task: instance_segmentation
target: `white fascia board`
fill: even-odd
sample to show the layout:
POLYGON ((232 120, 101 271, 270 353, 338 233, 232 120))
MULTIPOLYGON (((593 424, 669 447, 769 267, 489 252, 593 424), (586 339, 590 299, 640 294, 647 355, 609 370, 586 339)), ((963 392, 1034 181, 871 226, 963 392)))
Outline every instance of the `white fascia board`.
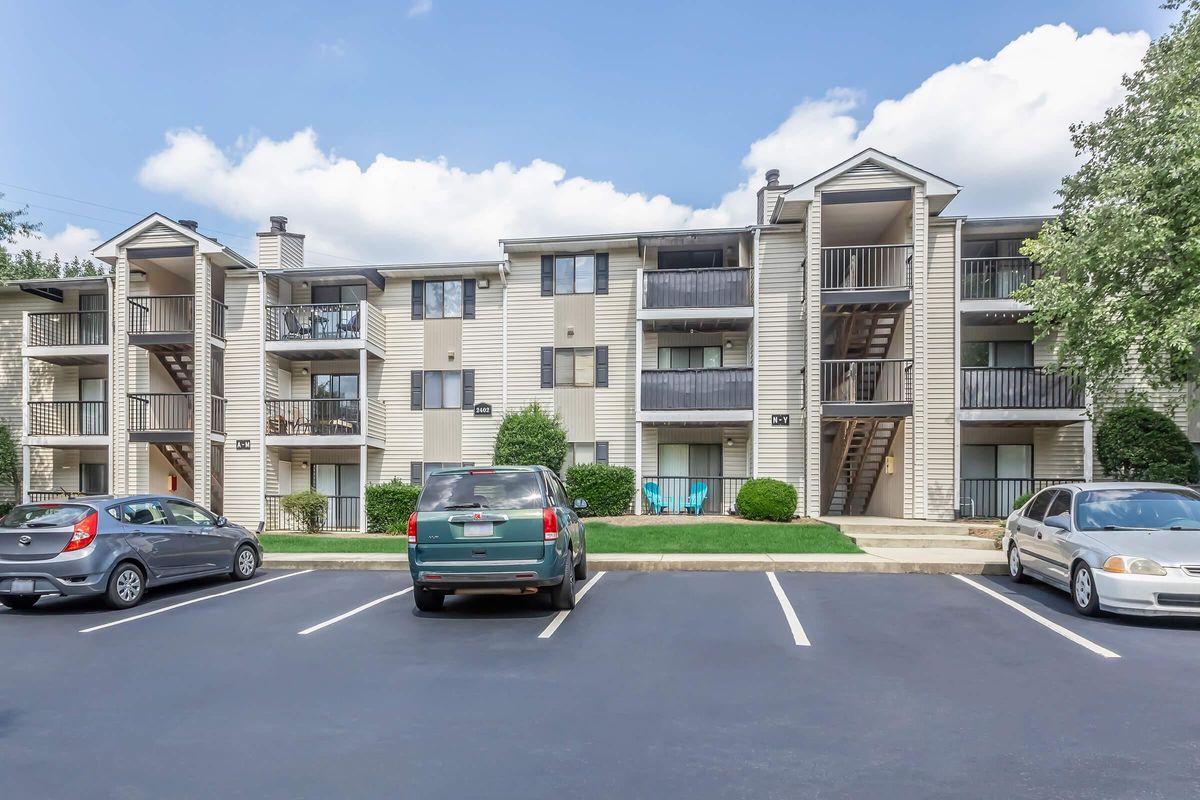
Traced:
POLYGON ((752 421, 754 413, 752 409, 738 410, 683 410, 661 411, 639 411, 636 416, 636 421, 644 423, 748 423, 752 421))
POLYGON ((983 422, 1062 423, 1067 424, 1085 421, 1088 415, 1084 409, 961 409, 959 419, 963 422, 983 422))

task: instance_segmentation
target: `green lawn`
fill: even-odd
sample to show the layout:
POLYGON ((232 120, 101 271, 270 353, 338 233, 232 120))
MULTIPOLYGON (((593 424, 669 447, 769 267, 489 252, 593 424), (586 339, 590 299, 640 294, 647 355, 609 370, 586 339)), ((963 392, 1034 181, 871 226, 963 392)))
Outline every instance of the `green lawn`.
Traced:
MULTIPOLYGON (((587 523, 587 543, 590 553, 855 553, 861 552, 852 542, 833 527, 821 523, 749 524, 726 522, 700 522, 688 524, 622 526, 597 522, 587 523)), ((278 553, 319 552, 406 552, 407 537, 367 538, 349 536, 278 534, 265 534, 260 537, 266 551, 278 553)))

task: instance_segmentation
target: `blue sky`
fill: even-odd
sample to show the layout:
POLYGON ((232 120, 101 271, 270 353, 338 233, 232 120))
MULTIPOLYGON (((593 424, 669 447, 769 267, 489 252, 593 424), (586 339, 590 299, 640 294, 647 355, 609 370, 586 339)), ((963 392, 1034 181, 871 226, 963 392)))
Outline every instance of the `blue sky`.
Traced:
MULTIPOLYGON (((176 179, 138 177, 147 159, 165 148, 167 131, 197 130, 234 163, 260 138, 280 143, 309 128, 326 156, 353 160, 364 170, 379 153, 403 160, 438 160, 470 174, 488 170, 501 161, 523 166, 539 159, 561 166, 566 176, 611 183, 622 194, 664 195, 680 207, 714 208, 747 177, 747 148, 785 123, 796 106, 843 86, 859 92, 857 102, 839 112, 865 126, 879 101, 901 98, 948 65, 993 56, 1007 44, 1044 23, 1066 23, 1081 35, 1100 27, 1159 35, 1170 19, 1153 2, 1104 0, 1070 2, 938 3, 711 2, 661 3, 490 2, 370 3, 208 4, 1 2, 10 77, 0 89, 0 186, 5 204, 26 203, 70 212, 33 208, 51 235, 70 223, 110 235, 136 216, 12 188, 17 185, 143 214, 150 210, 200 220, 203 227, 245 235, 260 227, 269 201, 286 207, 289 197, 263 198, 252 209, 234 199, 180 189, 176 179)), ((325 243, 367 257, 391 246, 396 260, 431 247, 411 234, 381 235, 359 249, 346 231, 329 231, 325 243)), ((319 229, 320 205, 290 211, 319 229)), ((944 112, 969 119, 979 109, 958 105, 944 112)), ((543 224, 571 224, 576 218, 548 217, 543 224)))

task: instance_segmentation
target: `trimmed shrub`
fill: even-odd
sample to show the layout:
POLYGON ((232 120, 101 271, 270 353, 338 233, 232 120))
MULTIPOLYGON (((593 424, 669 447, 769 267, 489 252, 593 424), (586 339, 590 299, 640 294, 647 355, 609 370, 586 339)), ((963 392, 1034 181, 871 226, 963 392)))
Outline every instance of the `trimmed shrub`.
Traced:
POLYGON ((540 465, 559 473, 568 451, 567 436, 558 414, 547 414, 536 402, 519 411, 506 413, 497 432, 492 463, 496 465, 540 465))
POLYGON ((1136 404, 1114 409, 1104 413, 1099 422, 1096 433, 1096 455, 1106 474, 1116 480, 1135 481, 1150 481, 1183 484, 1200 482, 1200 464, 1192 447, 1185 434, 1170 417, 1145 405, 1136 404))
POLYGON ((324 526, 328 504, 328 498, 314 489, 306 489, 286 496, 281 499, 280 504, 284 511, 297 521, 303 532, 311 534, 319 533, 324 526))
POLYGON ((577 511, 581 517, 606 516, 618 516, 628 513, 635 493, 634 471, 628 467, 597 463, 570 466, 567 470, 565 484, 569 498, 573 502, 577 497, 587 500, 588 507, 577 511))
POLYGON ((369 531, 396 534, 406 533, 408 518, 415 511, 417 499, 421 489, 420 485, 405 484, 396 479, 388 483, 370 485, 366 487, 365 501, 366 505, 367 525, 369 531))
POLYGON ((1026 492, 1018 497, 1014 502, 1012 510, 1017 510, 1023 507, 1032 497, 1034 493, 1032 492, 1026 492))
POLYGON ((737 494, 736 503, 736 511, 746 519, 786 522, 791 520, 795 514, 799 502, 795 487, 785 482, 770 478, 757 478, 746 481, 737 494))

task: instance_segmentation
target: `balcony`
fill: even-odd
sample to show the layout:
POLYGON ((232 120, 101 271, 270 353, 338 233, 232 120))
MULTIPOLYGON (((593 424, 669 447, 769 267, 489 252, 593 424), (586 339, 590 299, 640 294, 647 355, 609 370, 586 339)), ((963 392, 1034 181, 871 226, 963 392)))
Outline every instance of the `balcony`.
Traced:
POLYGON ((638 315, 648 331, 686 331, 747 330, 753 315, 753 271, 748 268, 708 268, 704 269, 669 269, 639 270, 640 293, 638 315))
POLYGON ((913 246, 909 244, 891 244, 885 245, 835 246, 821 248, 821 293, 823 305, 836 307, 845 306, 878 306, 893 308, 911 304, 913 246))
POLYGON ((821 399, 823 416, 834 418, 891 417, 911 416, 913 402, 912 359, 866 359, 856 360, 839 359, 821 361, 821 399))
MULTIPOLYGON (((360 498, 355 496, 328 496, 323 531, 360 531, 360 498)), ((283 497, 279 495, 265 495, 265 530, 270 531, 300 531, 304 529, 300 522, 282 508, 283 497)))
POLYGON ((28 443, 34 445, 83 446, 108 444, 109 422, 108 402, 104 401, 36 401, 28 403, 29 415, 28 443))
POLYGON ((226 398, 217 396, 210 396, 210 432, 217 434, 225 434, 225 420, 226 398))
POLYGON ((128 428, 130 441, 155 442, 190 442, 193 437, 194 414, 192 393, 130 393, 128 397, 128 428))
POLYGON ((225 341, 225 323, 227 312, 227 307, 225 303, 215 299, 211 301, 211 311, 210 328, 212 336, 222 341, 225 341))
POLYGON ((1013 511, 1016 500, 1024 495, 1032 493, 1053 485, 1079 481, 1083 478, 982 478, 960 479, 959 515, 965 517, 1005 517, 1013 511))
POLYGON ((195 317, 195 299, 193 295, 159 295, 131 297, 127 300, 127 327, 130 344, 157 349, 180 350, 192 347, 194 343, 195 317))
POLYGON ((749 478, 724 476, 642 476, 645 513, 672 513, 726 514, 734 511, 738 492, 749 478), (653 483, 657 491, 648 491, 643 487, 653 483))
POLYGON ((370 356, 382 358, 385 350, 386 325, 383 313, 365 301, 355 303, 266 305, 266 325, 264 333, 267 351, 288 359, 301 360, 317 360, 352 356, 364 348, 370 356))
POLYGON ((108 356, 108 311, 74 311, 62 312, 28 313, 28 325, 25 342, 25 355, 48 362, 65 365, 74 365, 103 362, 108 356))
POLYGON ((644 370, 641 375, 641 409, 637 419, 647 422, 692 421, 730 422, 751 421, 753 412, 753 368, 733 367, 727 368, 661 370, 644 370))
POLYGON ((994 258, 961 258, 960 291, 959 307, 965 324, 1005 324, 1014 322, 1030 310, 1030 306, 1012 299, 1013 292, 1040 276, 1039 270, 1026 257, 998 257, 994 258))
POLYGON ((362 444, 364 440, 360 399, 313 399, 281 400, 265 400, 266 434, 268 444, 287 446, 345 446, 362 444))
POLYGON ((1067 376, 1049 373, 1040 367, 981 367, 961 369, 961 398, 962 418, 967 421, 1005 420, 1052 421, 1077 421, 1082 418, 1086 400, 1082 390, 1067 376))

